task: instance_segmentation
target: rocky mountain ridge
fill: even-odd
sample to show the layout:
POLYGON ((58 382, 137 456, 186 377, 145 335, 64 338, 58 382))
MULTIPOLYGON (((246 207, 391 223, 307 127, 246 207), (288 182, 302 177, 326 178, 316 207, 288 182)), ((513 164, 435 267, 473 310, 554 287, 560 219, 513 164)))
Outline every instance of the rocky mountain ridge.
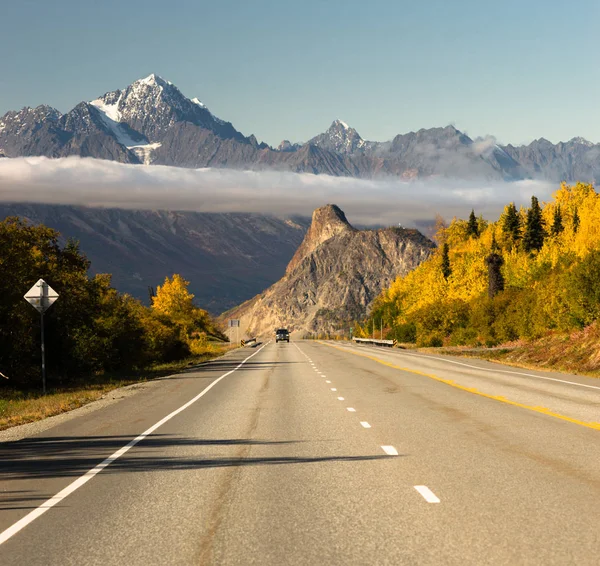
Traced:
POLYGON ((600 145, 578 138, 556 145, 541 139, 527 146, 499 146, 492 139, 474 140, 452 126, 425 129, 398 135, 386 142, 366 141, 355 130, 340 120, 335 120, 328 130, 304 143, 292 143, 285 139, 276 149, 258 141, 254 135, 245 136, 230 123, 215 116, 196 98, 189 99, 172 83, 153 74, 124 88, 109 92, 89 102, 82 102, 65 114, 46 105, 7 112, 0 120, 0 153, 10 157, 41 155, 53 158, 75 155, 133 163, 168 165, 183 167, 220 167, 261 170, 265 169, 370 178, 380 175, 389 175, 407 178, 438 176, 512 180, 539 177, 555 181, 563 180, 597 182, 600 178, 600 145))
POLYGON ((351 322, 364 317, 371 303, 397 276, 406 274, 430 256, 435 245, 416 230, 393 228, 373 230, 357 230, 349 224, 343 212, 335 205, 328 205, 314 211, 311 224, 302 243, 289 264, 283 277, 261 294, 221 316, 223 323, 229 318, 240 319, 242 329, 246 334, 268 336, 278 327, 286 327, 297 335, 313 332, 333 331, 348 327, 351 322))

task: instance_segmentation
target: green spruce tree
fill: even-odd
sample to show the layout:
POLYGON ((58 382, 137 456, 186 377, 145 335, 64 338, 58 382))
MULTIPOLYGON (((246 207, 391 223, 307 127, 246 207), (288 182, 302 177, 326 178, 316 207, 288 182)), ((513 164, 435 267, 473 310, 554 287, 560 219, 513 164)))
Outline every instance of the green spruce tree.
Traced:
POLYGON ((514 203, 510 203, 508 206, 502 221, 502 232, 513 244, 517 243, 521 237, 521 220, 514 203))
POLYGON ((542 216, 542 212, 537 197, 532 196, 531 206, 527 213, 527 217, 524 236, 523 237, 523 249, 528 252, 539 251, 543 245, 545 237, 544 222, 542 216))
POLYGON ((444 242, 442 250, 442 260, 441 267, 443 276, 447 280, 450 276, 452 272, 450 263, 449 254, 449 245, 444 242))
POLYGON ((551 235, 555 236, 559 235, 564 229, 562 218, 562 214, 561 210, 560 205, 557 205, 554 211, 553 219, 553 223, 551 229, 551 235))
POLYGON ((492 249, 492 251, 485 261, 488 267, 488 294, 490 299, 492 299, 500 292, 504 290, 504 278, 501 271, 501 268, 504 263, 502 256, 492 249))
POLYGON ((580 224, 580 220, 577 207, 575 208, 573 216, 573 222, 572 220, 573 226, 573 233, 577 233, 580 224))
POLYGON ((479 228, 476 216, 473 209, 472 210, 469 217, 467 229, 467 236, 472 237, 479 237, 479 228))

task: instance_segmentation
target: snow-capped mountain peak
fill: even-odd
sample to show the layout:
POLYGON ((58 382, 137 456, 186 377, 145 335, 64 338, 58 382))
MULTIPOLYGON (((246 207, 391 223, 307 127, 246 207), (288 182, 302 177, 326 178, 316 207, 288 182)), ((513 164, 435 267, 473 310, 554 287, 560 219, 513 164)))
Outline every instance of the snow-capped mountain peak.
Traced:
POLYGON ((337 119, 333 122, 332 126, 340 126, 346 130, 351 129, 348 125, 348 124, 341 120, 337 119))
POLYGON ((308 143, 313 145, 339 153, 350 154, 365 147, 366 143, 354 128, 352 128, 346 123, 336 118, 327 131, 311 139, 308 143))
POLYGON ((205 104, 201 102, 198 98, 194 97, 194 98, 190 100, 195 104, 201 107, 202 108, 206 108, 205 104))
POLYGON ((173 86, 173 84, 169 81, 164 80, 163 78, 156 74, 152 73, 147 77, 137 80, 134 84, 138 83, 147 85, 152 86, 159 86, 164 87, 169 86, 173 86))

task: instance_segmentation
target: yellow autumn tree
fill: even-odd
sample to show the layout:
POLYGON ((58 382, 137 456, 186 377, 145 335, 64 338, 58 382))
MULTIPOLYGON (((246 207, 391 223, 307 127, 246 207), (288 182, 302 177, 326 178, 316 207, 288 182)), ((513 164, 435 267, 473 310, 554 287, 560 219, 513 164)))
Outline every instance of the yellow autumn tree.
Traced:
MULTIPOLYGON (((549 202, 541 203, 543 223, 545 227, 543 244, 539 251, 529 252, 524 249, 522 238, 526 224, 527 209, 523 207, 517 212, 521 227, 521 239, 504 232, 504 220, 509 211, 507 207, 496 223, 478 219, 479 236, 469 236, 467 221, 455 218, 447 227, 438 221, 436 239, 448 245, 448 256, 451 274, 447 278, 443 276, 440 246, 429 260, 407 275, 396 280, 374 301, 374 312, 394 312, 394 325, 398 328, 413 324, 417 330, 417 344, 456 343, 491 343, 519 338, 536 338, 549 331, 566 331, 596 319, 595 297, 600 295, 600 280, 585 275, 596 270, 594 255, 600 248, 600 196, 593 186, 581 182, 570 186, 563 183, 549 202), (505 290, 491 300, 488 296, 488 271, 486 260, 494 247, 503 258, 502 274, 505 290), (561 218, 560 229, 555 229, 554 223, 557 216, 561 218), (578 298, 573 288, 583 290, 578 298)), ((364 327, 369 329, 370 321, 365 321, 364 327)))
POLYGON ((190 283, 177 273, 170 278, 166 277, 163 285, 157 287, 156 293, 152 300, 152 306, 154 310, 174 322, 180 329, 182 339, 187 343, 191 353, 197 355, 205 353, 210 347, 207 341, 208 336, 216 337, 222 340, 223 336, 215 326, 208 312, 194 305, 194 296, 188 289, 190 283))
POLYGON ((185 280, 180 274, 174 274, 172 278, 166 277, 164 283, 157 287, 156 295, 152 299, 152 305, 155 310, 168 317, 179 324, 185 325, 191 320, 195 307, 193 303, 194 295, 188 291, 189 282, 185 280))

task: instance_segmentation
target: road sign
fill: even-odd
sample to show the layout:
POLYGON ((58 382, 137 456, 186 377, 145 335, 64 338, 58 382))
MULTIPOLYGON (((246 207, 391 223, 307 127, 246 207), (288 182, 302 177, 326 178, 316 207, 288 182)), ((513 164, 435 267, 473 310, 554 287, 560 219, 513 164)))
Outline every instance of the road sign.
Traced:
POLYGON ((25 300, 27 301, 42 314, 46 312, 51 305, 56 301, 59 296, 57 292, 52 289, 42 278, 24 295, 25 300))
POLYGON ((46 377, 45 352, 44 314, 57 299, 59 295, 41 278, 24 296, 25 300, 31 304, 41 315, 41 355, 42 383, 43 393, 46 394, 46 377))
MULTIPOLYGON (((238 319, 229 319, 229 328, 236 328, 235 335, 236 333, 236 343, 239 343, 239 336, 240 320, 238 319)), ((230 342, 233 341, 231 336, 230 338, 230 342)))

